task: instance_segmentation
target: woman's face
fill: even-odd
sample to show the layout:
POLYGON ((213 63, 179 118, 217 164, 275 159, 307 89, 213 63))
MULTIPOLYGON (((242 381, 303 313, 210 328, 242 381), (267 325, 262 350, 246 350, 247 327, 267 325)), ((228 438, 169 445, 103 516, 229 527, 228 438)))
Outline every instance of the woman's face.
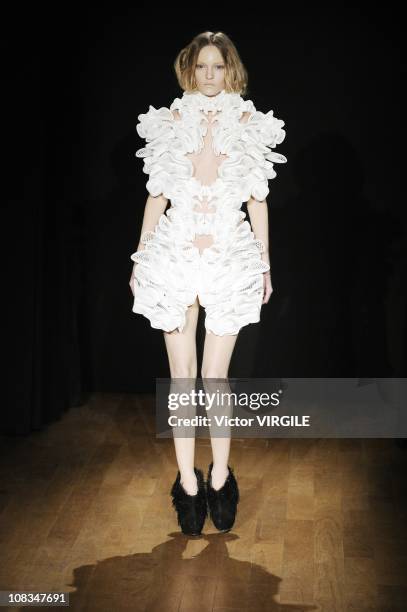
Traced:
POLYGON ((202 94, 210 96, 215 95, 225 88, 225 64, 222 56, 218 48, 213 45, 207 45, 200 50, 195 70, 195 76, 198 89, 202 94))

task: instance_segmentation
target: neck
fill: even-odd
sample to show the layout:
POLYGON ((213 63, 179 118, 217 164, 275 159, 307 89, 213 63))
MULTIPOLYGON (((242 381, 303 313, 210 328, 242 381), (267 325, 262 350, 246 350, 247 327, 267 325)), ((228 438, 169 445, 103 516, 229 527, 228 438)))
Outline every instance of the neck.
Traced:
POLYGON ((200 96, 204 96, 206 98, 215 98, 222 95, 226 93, 224 87, 223 89, 215 94, 207 94, 199 90, 195 91, 197 92, 192 92, 200 96))
POLYGON ((187 105, 190 109, 202 110, 204 113, 220 111, 234 103, 239 97, 238 94, 229 93, 223 89, 214 95, 210 96, 203 93, 199 90, 188 92, 185 91, 183 95, 183 103, 187 105))

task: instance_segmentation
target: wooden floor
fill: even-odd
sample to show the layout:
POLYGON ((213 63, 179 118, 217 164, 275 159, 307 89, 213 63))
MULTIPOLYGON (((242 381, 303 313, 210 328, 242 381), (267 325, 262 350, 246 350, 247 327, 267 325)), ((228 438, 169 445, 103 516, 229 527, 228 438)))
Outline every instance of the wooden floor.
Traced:
MULTIPOLYGON (((70 592, 70 610, 102 611, 143 610, 162 612, 247 611, 401 612, 407 610, 406 452, 390 440, 316 440, 259 439, 233 440, 230 460, 242 494, 234 530, 221 535, 207 519, 202 538, 190 539, 180 533, 168 493, 177 473, 172 439, 155 439, 154 398, 148 396, 94 395, 84 407, 71 409, 61 421, 24 439, 2 439, 0 529, 0 590, 49 590, 70 592)), ((197 438, 196 465, 206 471, 211 458, 210 440, 197 438)))

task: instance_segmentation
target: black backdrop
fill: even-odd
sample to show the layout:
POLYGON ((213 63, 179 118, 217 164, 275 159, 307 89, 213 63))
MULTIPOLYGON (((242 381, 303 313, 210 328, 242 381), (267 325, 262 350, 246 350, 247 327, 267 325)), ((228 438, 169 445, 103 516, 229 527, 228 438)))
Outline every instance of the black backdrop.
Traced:
MULTIPOLYGON (((6 392, 1 431, 20 435, 44 426, 95 391, 134 392, 154 391, 155 377, 169 375, 162 332, 151 328, 148 320, 131 312, 130 255, 137 246, 147 191, 141 161, 133 153, 144 144, 135 131, 137 116, 152 104, 157 109, 181 95, 172 66, 177 53, 197 32, 222 30, 233 39, 249 72, 249 98, 263 113, 271 109, 286 122, 287 139, 277 149, 288 157, 288 164, 276 166, 277 178, 270 182, 269 209, 273 295, 262 311, 262 322, 242 328, 229 371, 230 376, 330 376, 371 377, 406 376, 406 290, 405 196, 400 187, 403 175, 401 20, 390 5, 367 14, 357 7, 294 10, 260 3, 239 9, 181 4, 165 7, 140 3, 132 8, 36 7, 22 13, 15 9, 6 16, 3 40, 4 75, 3 150, 5 156, 3 246, 4 345, 6 392)), ((202 311, 198 329, 199 359, 204 335, 202 311)))

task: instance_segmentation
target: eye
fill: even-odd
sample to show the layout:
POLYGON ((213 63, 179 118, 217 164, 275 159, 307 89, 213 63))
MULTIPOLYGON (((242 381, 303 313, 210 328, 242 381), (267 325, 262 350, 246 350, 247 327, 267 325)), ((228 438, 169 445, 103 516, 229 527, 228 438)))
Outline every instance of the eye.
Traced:
MULTIPOLYGON (((201 64, 196 64, 196 68, 201 68, 204 66, 201 64)), ((224 67, 223 65, 219 65, 217 66, 216 67, 216 68, 221 69, 225 68, 224 67)))

